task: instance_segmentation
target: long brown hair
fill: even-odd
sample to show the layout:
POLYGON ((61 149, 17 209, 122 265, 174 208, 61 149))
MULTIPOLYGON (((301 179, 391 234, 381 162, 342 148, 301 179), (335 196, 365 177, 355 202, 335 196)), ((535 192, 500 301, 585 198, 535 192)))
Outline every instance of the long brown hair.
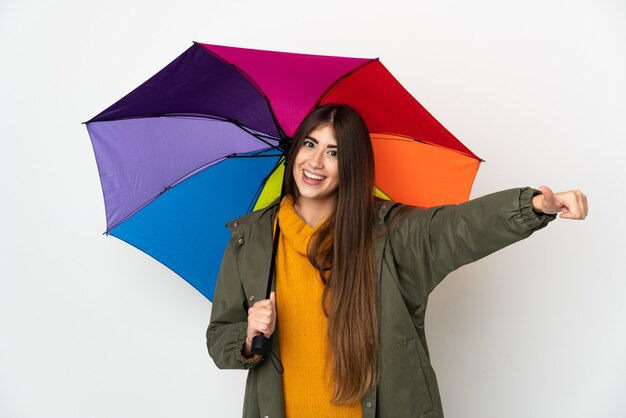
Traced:
POLYGON ((294 161, 305 137, 315 129, 330 126, 337 140, 339 182, 336 207, 310 240, 308 254, 309 261, 319 269, 321 277, 325 284, 322 303, 327 316, 327 336, 331 357, 331 371, 334 378, 333 403, 346 404, 357 402, 379 382, 380 346, 377 315, 376 281, 372 240, 372 231, 375 215, 374 182, 374 160, 372 147, 366 124, 355 110, 345 105, 329 104, 317 108, 306 117, 296 132, 289 152, 285 174, 285 192, 298 200, 298 192, 293 175, 294 161))

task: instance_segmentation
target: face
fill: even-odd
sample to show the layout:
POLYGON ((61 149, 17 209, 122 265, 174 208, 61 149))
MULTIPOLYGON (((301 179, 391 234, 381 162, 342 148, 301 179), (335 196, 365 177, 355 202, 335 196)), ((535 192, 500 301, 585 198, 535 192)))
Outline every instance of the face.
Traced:
POLYGON ((302 205, 307 203, 326 204, 334 204, 336 200, 336 194, 339 182, 338 166, 337 143, 333 132, 330 126, 325 126, 314 130, 305 137, 295 157, 293 172, 294 179, 299 193, 298 204, 302 205))

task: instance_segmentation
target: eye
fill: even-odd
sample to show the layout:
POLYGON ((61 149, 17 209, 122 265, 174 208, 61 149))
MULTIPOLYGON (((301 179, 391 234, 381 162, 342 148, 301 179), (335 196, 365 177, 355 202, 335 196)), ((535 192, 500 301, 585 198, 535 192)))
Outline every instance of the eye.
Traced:
POLYGON ((315 146, 315 145, 312 141, 308 140, 305 140, 302 145, 303 147, 314 148, 315 146))
POLYGON ((336 158, 338 153, 337 154, 337 150, 330 150, 326 153, 331 156, 336 158))

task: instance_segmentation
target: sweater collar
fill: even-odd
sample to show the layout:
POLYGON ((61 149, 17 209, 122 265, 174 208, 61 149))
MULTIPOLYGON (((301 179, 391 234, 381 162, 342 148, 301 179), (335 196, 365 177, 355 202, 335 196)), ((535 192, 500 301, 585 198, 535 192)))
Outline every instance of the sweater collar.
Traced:
POLYGON ((311 237, 323 222, 314 228, 307 224, 298 214, 295 209, 293 196, 287 195, 281 203, 278 215, 282 237, 287 240, 296 251, 307 256, 307 248, 311 237))

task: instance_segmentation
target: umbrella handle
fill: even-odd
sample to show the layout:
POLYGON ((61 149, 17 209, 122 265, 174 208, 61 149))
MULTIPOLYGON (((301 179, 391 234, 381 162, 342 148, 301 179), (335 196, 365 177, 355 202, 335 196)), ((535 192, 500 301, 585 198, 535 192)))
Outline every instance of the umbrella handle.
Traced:
POLYGON ((269 354, 269 347, 270 343, 269 338, 265 337, 263 333, 260 334, 252 338, 251 345, 251 353, 260 355, 264 357, 269 354))

